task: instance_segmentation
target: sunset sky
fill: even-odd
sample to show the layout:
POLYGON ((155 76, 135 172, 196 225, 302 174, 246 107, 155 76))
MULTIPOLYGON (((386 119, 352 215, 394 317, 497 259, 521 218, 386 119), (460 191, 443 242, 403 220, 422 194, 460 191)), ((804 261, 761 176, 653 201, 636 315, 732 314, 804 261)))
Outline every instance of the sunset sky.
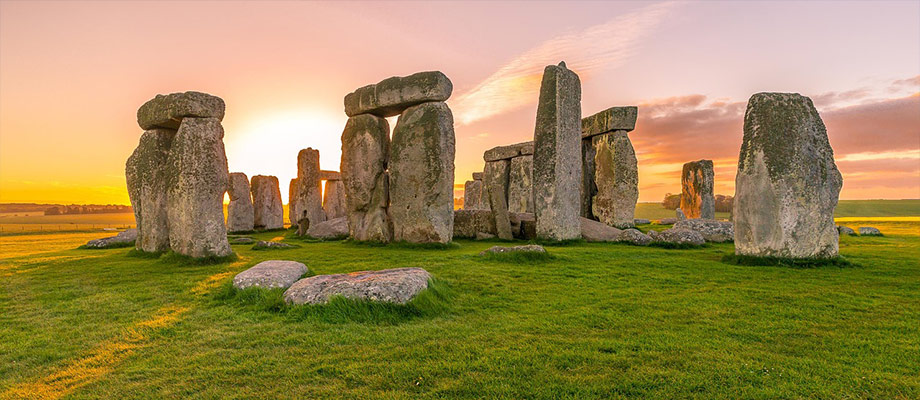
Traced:
POLYGON ((288 182, 296 173, 296 152, 309 146, 320 150, 323 169, 339 170, 344 95, 357 88, 391 76, 440 69, 453 81, 454 93, 448 102, 454 114, 457 139, 456 182, 461 184, 483 166, 482 152, 492 147, 532 139, 540 78, 545 65, 563 61, 581 77, 584 117, 611 106, 638 105, 639 121, 630 136, 639 159, 640 201, 659 201, 666 192, 680 192, 679 176, 682 163, 705 158, 715 160, 717 193, 732 194, 745 105, 751 94, 763 91, 798 92, 813 99, 826 124, 844 182, 841 199, 920 198, 920 1, 880 2, 466 2, 159 2, 1 1, 0 6, 0 202, 128 203, 123 166, 142 133, 136 122, 136 108, 157 94, 193 90, 214 94, 226 100, 225 142, 231 172, 278 175, 286 199, 288 182))

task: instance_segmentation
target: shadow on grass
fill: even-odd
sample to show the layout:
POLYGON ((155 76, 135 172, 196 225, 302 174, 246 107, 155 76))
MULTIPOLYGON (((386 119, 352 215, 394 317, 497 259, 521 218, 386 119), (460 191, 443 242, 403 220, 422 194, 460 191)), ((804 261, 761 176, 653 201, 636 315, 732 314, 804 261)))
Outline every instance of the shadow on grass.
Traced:
POLYGON ((860 265, 852 262, 841 256, 830 258, 806 258, 800 259, 794 258, 772 257, 763 257, 729 254, 722 257, 722 262, 730 264, 746 266, 777 266, 806 269, 810 268, 833 267, 843 268, 860 267, 860 265))
POLYGON ((458 249, 462 247, 459 243, 454 242, 444 243, 421 243, 399 242, 384 243, 372 241, 360 241, 351 239, 343 240, 343 243, 356 246, 371 247, 378 247, 400 249, 442 250, 449 250, 458 249))
POLYGON ((78 247, 77 249, 86 250, 105 250, 119 248, 126 248, 135 246, 135 241, 129 242, 119 242, 108 245, 104 247, 95 247, 89 246, 85 244, 78 247))
POLYGON ((237 253, 231 253, 230 255, 221 257, 213 256, 200 258, 196 258, 180 254, 173 251, 168 251, 159 258, 161 262, 179 265, 209 265, 227 263, 239 260, 237 253))
POLYGON ((131 249, 127 254, 128 257, 138 258, 145 259, 157 259, 168 252, 165 251, 161 252, 148 252, 141 250, 135 249, 131 249))
POLYGON ((315 321, 329 323, 361 323, 387 325, 393 325, 421 318, 430 318, 447 315, 453 312, 450 302, 452 295, 449 285, 442 281, 431 279, 428 287, 406 304, 399 304, 349 299, 339 296, 333 297, 327 304, 309 305, 292 305, 285 303, 283 297, 284 289, 267 289, 254 287, 240 290, 233 287, 232 282, 228 282, 220 287, 214 295, 215 301, 260 312, 276 313, 295 321, 315 321))
POLYGON ((588 242, 581 238, 576 239, 558 240, 538 239, 530 240, 529 243, 542 245, 548 247, 555 247, 574 246, 583 245, 588 242))

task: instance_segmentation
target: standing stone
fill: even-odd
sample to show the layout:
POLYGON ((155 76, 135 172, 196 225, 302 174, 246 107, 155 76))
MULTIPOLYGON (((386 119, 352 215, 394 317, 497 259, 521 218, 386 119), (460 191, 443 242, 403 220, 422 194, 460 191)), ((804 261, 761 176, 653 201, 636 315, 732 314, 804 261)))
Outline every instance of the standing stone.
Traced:
POLYGON ((838 256, 838 236, 833 217, 842 183, 842 177, 835 164, 825 126, 811 100, 798 94, 782 93, 756 93, 750 99, 745 113, 743 142, 741 148, 736 179, 736 192, 733 209, 735 254, 743 255, 800 258, 824 258, 838 256))
POLYGON ((272 229, 279 229, 283 228, 283 209, 278 178, 274 176, 257 175, 252 178, 251 185, 251 189, 254 213, 254 228, 267 230, 272 229))
POLYGON ((324 188, 323 205, 323 209, 326 219, 329 220, 346 216, 345 194, 344 183, 340 180, 327 180, 324 188))
POLYGON ((597 189, 597 193, 592 200, 592 213, 600 221, 608 225, 623 229, 635 226, 634 219, 635 209, 638 198, 638 172, 637 159, 633 148, 626 131, 616 131, 608 134, 594 136, 595 160, 595 182, 597 189))
POLYGON ((297 226, 297 221, 295 221, 296 216, 301 214, 299 210, 299 201, 298 203, 297 198, 299 191, 299 180, 296 178, 292 178, 289 184, 288 213, 289 221, 292 227, 297 226))
POLYGON ((135 245, 138 250, 149 252, 161 252, 169 249, 169 237, 167 203, 168 181, 168 170, 163 167, 167 162, 176 131, 171 129, 156 128, 143 132, 138 146, 126 162, 126 179, 129 197, 134 211, 138 234, 135 245))
POLYGON ((534 135, 533 180, 534 208, 536 219, 536 234, 541 238, 556 240, 578 239, 581 235, 579 218, 581 203, 582 168, 581 155, 581 92, 579 76, 567 69, 563 61, 557 66, 546 66, 542 80, 534 135))
POLYGON ((227 223, 228 231, 232 232, 251 231, 254 229, 254 211, 249 180, 245 173, 230 173, 229 189, 228 189, 230 200, 228 207, 227 223))
POLYGON ((468 210, 476 210, 483 209, 482 203, 483 201, 482 197, 483 188, 483 184, 482 180, 473 179, 475 180, 466 181, 464 185, 464 204, 463 209, 468 210))
POLYGON ((419 243, 432 242, 446 243, 451 241, 453 228, 453 196, 455 141, 452 112, 444 102, 429 102, 410 107, 400 116, 394 129, 389 165, 390 205, 389 211, 393 226, 393 240, 419 243))
POLYGON ((486 162, 485 167, 483 172, 485 192, 489 207, 492 211, 495 222, 497 236, 502 239, 509 240, 513 238, 510 224, 510 220, 507 200, 509 187, 510 173, 510 160, 502 160, 486 162))
POLYGON ((392 238, 392 227, 387 210, 388 204, 388 181, 386 172, 389 149, 389 127, 387 121, 383 118, 368 114, 361 114, 349 118, 342 134, 342 155, 340 169, 345 190, 346 210, 350 235, 356 240, 365 241, 389 242, 392 238))
POLYGON ((193 118, 187 117, 182 120, 172 145, 165 168, 168 170, 169 180, 167 199, 170 248, 177 253, 197 258, 208 257, 223 257, 232 253, 226 234, 226 229, 223 211, 223 201, 229 180, 228 166, 222 139, 224 132, 218 118, 193 118))
POLYGON ((710 160, 699 160, 699 161, 684 163, 682 171, 681 180, 682 189, 680 207, 686 217, 692 219, 696 218, 711 219, 715 219, 714 179, 713 162, 710 160))
POLYGON ((593 198, 597 193, 597 186, 595 182, 596 167, 595 164, 596 152, 593 138, 581 139, 582 151, 582 167, 583 169, 581 195, 581 211, 580 215, 585 218, 596 220, 592 207, 593 198))
POLYGON ((323 207, 322 197, 323 193, 320 175, 319 151, 311 148, 301 150, 298 154, 297 161, 298 170, 297 175, 298 184, 295 189, 295 195, 293 200, 289 199, 289 202, 295 204, 289 208, 293 213, 289 215, 292 226, 299 224, 301 220, 307 219, 311 223, 319 223, 326 219, 323 207))
POLYGON ((532 171, 533 159, 533 155, 525 155, 511 159, 509 179, 508 202, 508 211, 511 213, 533 213, 532 171))

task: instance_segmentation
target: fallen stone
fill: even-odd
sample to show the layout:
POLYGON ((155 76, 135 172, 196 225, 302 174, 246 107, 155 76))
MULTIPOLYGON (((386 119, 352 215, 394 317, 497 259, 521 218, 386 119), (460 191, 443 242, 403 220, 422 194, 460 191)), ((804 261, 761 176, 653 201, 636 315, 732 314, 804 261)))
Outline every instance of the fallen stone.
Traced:
POLYGON ((591 201, 593 215, 603 223, 623 229, 634 226, 635 209, 638 198, 638 172, 637 159, 631 143, 625 131, 617 131, 612 133, 596 136, 592 139, 595 149, 595 168, 594 181, 596 192, 591 201))
POLYGON ((338 171, 334 171, 323 170, 319 171, 319 177, 321 180, 332 181, 336 181, 341 180, 341 173, 338 171))
POLYGON ((620 234, 616 237, 614 241, 617 242, 633 244, 633 245, 646 246, 652 242, 652 238, 649 236, 634 228, 631 228, 622 230, 620 234))
POLYGON ((334 239, 341 239, 346 237, 349 235, 347 219, 346 217, 341 217, 314 224, 312 224, 306 232, 307 235, 314 238, 327 240, 334 239))
POLYGON ((237 232, 250 231, 254 230, 254 210, 251 195, 251 189, 248 177, 243 173, 236 172, 230 174, 230 178, 228 190, 230 201, 228 205, 227 218, 227 228, 229 232, 237 232))
POLYGON ((484 152, 483 157, 486 162, 510 159, 524 155, 533 155, 533 141, 526 142, 503 146, 498 146, 484 152))
POLYGON ((510 160, 500 160, 485 163, 484 174, 484 194, 486 198, 483 200, 488 202, 488 207, 492 212, 497 236, 502 239, 508 240, 513 237, 509 221, 510 219, 507 200, 510 181, 510 160))
POLYGON ((482 232, 477 232, 475 238, 477 240, 488 240, 497 237, 493 234, 482 232))
POLYGON ((295 261, 277 260, 270 260, 261 262, 250 268, 236 275, 233 280, 233 286, 238 289, 245 289, 251 287, 258 287, 268 289, 274 289, 278 288, 287 289, 305 274, 308 272, 308 268, 303 264, 295 261))
POLYGON ((137 147, 127 161, 125 171, 128 193, 133 210, 138 231, 138 237, 135 243, 136 249, 147 252, 161 252, 169 250, 169 228, 167 196, 171 170, 162 167, 168 163, 169 153, 176 134, 176 130, 164 129, 151 129, 143 133, 137 147))
POLYGON ((599 242, 616 241, 622 231, 619 229, 600 222, 581 217, 580 217, 582 236, 586 241, 593 242, 599 242))
POLYGON ((874 227, 858 227, 858 231, 860 236, 883 236, 879 229, 878 229, 874 227))
POLYGON ((539 245, 522 245, 518 246, 512 246, 508 247, 504 246, 494 246, 479 253, 480 256, 491 254, 518 253, 547 253, 544 247, 539 245))
POLYGON ((452 90, 452 83, 441 71, 430 71, 428 72, 421 72, 404 77, 394 77, 388 78, 376 84, 362 87, 347 95, 344 100, 345 112, 347 116, 352 117, 361 114, 371 114, 385 118, 401 114, 410 107, 427 102, 444 102, 450 97, 452 90))
POLYGON ((339 180, 327 180, 324 191, 323 200, 323 205, 324 217, 327 219, 335 219, 346 216, 345 191, 343 182, 339 180))
POLYGON ((648 219, 634 219, 634 224, 636 225, 649 224, 652 222, 648 219))
POLYGON ((236 238, 232 239, 229 241, 231 245, 236 244, 252 244, 256 242, 253 238, 245 237, 239 237, 241 238, 236 238))
POLYGON ((286 243, 271 241, 259 241, 251 248, 254 250, 277 249, 287 249, 296 248, 300 246, 298 246, 286 243))
POLYGON ((389 213, 393 228, 393 240, 413 243, 451 242, 453 230, 453 197, 455 142, 452 113, 446 104, 441 102, 428 102, 407 108, 399 118, 393 132, 390 157, 388 165, 390 196, 389 213))
POLYGON ((733 224, 730 222, 711 219, 689 219, 677 221, 674 225, 672 229, 683 229, 692 230, 700 233, 707 242, 726 242, 733 241, 734 234, 733 231, 733 224))
POLYGON ((219 123, 225 115, 225 102, 218 97, 204 93, 192 91, 182 93, 174 93, 167 95, 158 95, 141 106, 137 113, 137 122, 142 129, 148 130, 158 128, 178 129, 183 118, 187 117, 204 118, 215 118, 219 123))
POLYGON ((527 155, 525 156, 519 156, 511 159, 509 173, 508 200, 508 209, 509 213, 533 213, 532 171, 533 155, 527 155))
POLYGON ((349 118, 342 134, 342 146, 341 173, 345 189, 346 209, 350 235, 355 239, 361 241, 373 241, 386 243, 392 240, 392 226, 387 211, 389 195, 386 169, 389 156, 389 126, 385 119, 367 113, 349 118))
POLYGON ((293 200, 289 199, 289 203, 294 205, 289 207, 292 212, 289 216, 291 225, 299 225, 300 221, 306 219, 312 224, 324 221, 326 217, 323 205, 323 192, 321 179, 319 150, 309 148, 299 151, 297 159, 297 186, 295 187, 293 200))
POLYGON ((428 286, 431 275, 422 268, 398 268, 378 271, 364 271, 345 274, 321 275, 301 279, 292 285, 284 294, 284 301, 290 304, 325 304, 334 296, 341 296, 348 299, 373 301, 404 304, 410 301, 428 286))
POLYGON ((701 246, 706 243, 702 235, 698 232, 686 229, 676 229, 672 228, 661 232, 649 231, 648 235, 652 240, 654 242, 660 242, 681 245, 685 244, 697 246, 701 246))
POLYGON ((458 238, 475 238, 478 233, 486 233, 494 235, 496 231, 495 226, 495 221, 491 210, 468 210, 463 209, 454 211, 453 237, 458 238))
POLYGON ((88 248, 99 249, 128 246, 135 243, 138 237, 138 229, 128 229, 119 233, 115 236, 99 239, 90 240, 85 246, 88 248))
POLYGON ((715 202, 713 189, 714 181, 713 162, 710 160, 698 160, 700 161, 689 162, 684 164, 682 169, 681 180, 682 191, 680 199, 680 208, 685 216, 692 219, 696 218, 711 219, 715 219, 715 202))
POLYGON ((836 166, 824 123, 810 99, 799 94, 781 93, 757 93, 750 98, 745 115, 743 141, 739 157, 733 211, 735 252, 740 255, 798 258, 830 258, 838 255, 838 236, 833 217, 842 183, 842 177, 836 166))
POLYGON ((857 234, 853 229, 846 226, 837 226, 839 236, 840 235, 845 235, 856 236, 857 234))
POLYGON ((581 204, 582 166, 581 159, 581 92, 579 76, 567 69, 563 61, 557 66, 550 65, 545 68, 542 80, 536 118, 534 138, 533 177, 534 208, 536 219, 536 233, 538 237, 551 240, 563 240, 581 238, 581 231, 579 219, 581 204))
POLYGON ((654 222, 658 225, 671 225, 675 224, 678 220, 677 218, 663 218, 665 219, 660 219, 654 222))
POLYGON ((634 130, 637 118, 637 106, 628 106, 626 107, 612 107, 603 111, 582 119, 581 123, 582 137, 586 138, 614 131, 624 131, 628 132, 634 130))
POLYGON ((251 182, 251 192, 254 212, 253 223, 255 229, 279 229, 283 228, 283 208, 278 179, 274 176, 257 175, 252 177, 251 182))

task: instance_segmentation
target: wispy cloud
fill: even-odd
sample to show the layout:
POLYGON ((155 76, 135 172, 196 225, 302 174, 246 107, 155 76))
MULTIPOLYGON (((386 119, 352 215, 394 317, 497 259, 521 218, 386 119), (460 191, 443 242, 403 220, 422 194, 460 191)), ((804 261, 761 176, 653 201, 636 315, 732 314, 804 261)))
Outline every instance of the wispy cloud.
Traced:
POLYGON ((544 42, 520 55, 506 64, 471 90, 456 97, 451 106, 459 124, 467 124, 522 107, 537 101, 544 66, 565 60, 569 68, 577 72, 583 79, 596 70, 613 68, 622 64, 634 54, 642 37, 658 25, 662 18, 678 3, 666 2, 651 5, 586 29, 557 37, 544 42))

